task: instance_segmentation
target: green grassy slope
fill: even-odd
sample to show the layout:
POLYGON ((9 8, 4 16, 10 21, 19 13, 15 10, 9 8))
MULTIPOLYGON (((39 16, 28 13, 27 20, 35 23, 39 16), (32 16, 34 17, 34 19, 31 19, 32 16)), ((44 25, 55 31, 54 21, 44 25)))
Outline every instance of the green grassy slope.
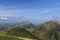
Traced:
POLYGON ((14 38, 10 37, 0 36, 0 40, 21 40, 23 39, 14 38))
MULTIPOLYGON (((33 34, 37 37, 43 40, 50 40, 49 36, 50 38, 51 32, 54 35, 55 33, 54 32, 58 31, 58 34, 60 34, 59 32, 60 32, 60 25, 59 22, 53 20, 53 21, 49 21, 39 25, 38 25, 36 27, 28 29, 33 34)), ((59 36, 60 36, 60 35, 59 36)), ((53 37, 52 37, 53 38, 53 37)), ((53 40, 53 39, 52 40, 53 40)))
POLYGON ((5 39, 5 40, 9 40, 10 37, 10 40, 19 40, 20 38, 23 38, 23 39, 25 38, 26 39, 27 38, 27 39, 35 39, 38 40, 37 37, 36 37, 30 33, 30 32, 24 29, 11 29, 11 30, 7 30, 7 31, 0 31, 0 39, 3 40, 5 39), (15 39, 18 38, 18 39, 15 39), (17 37, 15 38, 15 37, 17 37), (19 37, 21 37, 19 38, 19 37))
POLYGON ((28 38, 37 39, 37 37, 35 36, 30 32, 26 30, 21 28, 22 29, 18 29, 14 28, 13 29, 5 31, 6 33, 6 35, 13 36, 21 37, 28 38))

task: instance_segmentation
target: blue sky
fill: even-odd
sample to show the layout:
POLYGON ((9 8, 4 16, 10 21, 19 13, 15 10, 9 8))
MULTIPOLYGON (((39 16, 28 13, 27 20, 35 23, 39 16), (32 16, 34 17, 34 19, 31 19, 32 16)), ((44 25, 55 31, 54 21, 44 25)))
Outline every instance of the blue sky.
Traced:
POLYGON ((23 18, 27 20, 29 20, 35 23, 39 23, 44 21, 53 19, 53 16, 60 17, 60 0, 0 0, 0 16, 8 16, 19 17, 23 18))

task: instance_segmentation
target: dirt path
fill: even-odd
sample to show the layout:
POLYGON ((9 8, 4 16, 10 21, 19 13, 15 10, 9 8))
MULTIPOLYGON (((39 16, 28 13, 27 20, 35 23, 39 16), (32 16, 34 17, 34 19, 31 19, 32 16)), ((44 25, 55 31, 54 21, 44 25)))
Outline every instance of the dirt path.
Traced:
POLYGON ((37 40, 35 39, 25 38, 19 37, 20 39, 27 40, 37 40))
POLYGON ((16 38, 24 40, 38 40, 36 39, 27 38, 21 37, 12 36, 4 35, 0 35, 0 36, 4 36, 9 37, 16 38))
POLYGON ((37 40, 35 39, 25 38, 19 37, 20 39, 27 40, 37 40))

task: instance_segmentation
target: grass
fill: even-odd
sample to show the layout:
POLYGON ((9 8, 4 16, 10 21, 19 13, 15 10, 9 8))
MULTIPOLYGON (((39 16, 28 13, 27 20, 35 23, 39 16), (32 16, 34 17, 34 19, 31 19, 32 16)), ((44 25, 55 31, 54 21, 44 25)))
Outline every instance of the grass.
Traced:
POLYGON ((0 36, 0 40, 21 40, 23 39, 14 38, 10 37, 0 36))

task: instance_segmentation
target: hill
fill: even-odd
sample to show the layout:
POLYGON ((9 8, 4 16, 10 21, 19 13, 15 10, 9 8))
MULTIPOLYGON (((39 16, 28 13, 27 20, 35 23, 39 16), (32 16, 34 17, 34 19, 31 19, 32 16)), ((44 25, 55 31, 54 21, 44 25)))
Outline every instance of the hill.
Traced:
POLYGON ((5 31, 6 33, 6 35, 12 36, 21 37, 28 38, 37 39, 37 37, 32 34, 32 33, 22 28, 20 29, 21 28, 17 29, 19 28, 15 28, 5 31))
POLYGON ((49 40, 49 39, 50 32, 54 31, 52 32, 59 31, 60 33, 60 22, 55 20, 50 20, 52 21, 48 21, 44 23, 40 24, 33 28, 31 28, 28 30, 35 35, 37 37, 43 40, 49 40), (32 29, 32 31, 30 30, 32 29))

